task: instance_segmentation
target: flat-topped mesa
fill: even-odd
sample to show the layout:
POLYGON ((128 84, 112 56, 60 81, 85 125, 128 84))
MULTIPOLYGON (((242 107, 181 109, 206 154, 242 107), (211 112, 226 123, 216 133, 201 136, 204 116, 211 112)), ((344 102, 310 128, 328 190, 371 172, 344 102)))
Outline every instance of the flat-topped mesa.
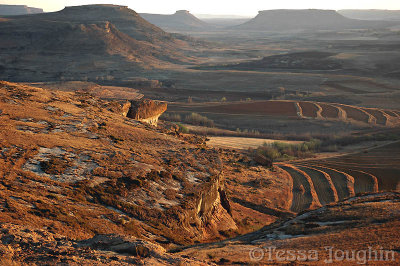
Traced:
POLYGON ((156 126, 158 122, 158 119, 161 115, 163 113, 167 110, 167 103, 165 102, 149 100, 150 99, 142 99, 144 100, 135 101, 131 101, 131 106, 129 111, 127 115, 127 117, 132 118, 136 120, 156 126))
POLYGON ((309 9, 298 10, 288 9, 280 9, 276 10, 269 10, 259 11, 259 14, 251 20, 241 25, 234 27, 239 29, 256 30, 279 31, 288 30, 330 30, 351 29, 376 28, 387 24, 388 23, 373 21, 363 21, 355 20, 345 17, 333 10, 309 9))
POLYGON ((162 14, 157 14, 139 13, 143 18, 153 24, 165 30, 170 31, 183 31, 202 30, 207 29, 211 26, 209 24, 199 19, 187 10, 179 10, 172 14, 168 15, 162 14))
POLYGON ((0 5, 0 15, 8 16, 21 15, 34 14, 43 13, 43 9, 39 8, 35 8, 26 6, 27 5, 0 5))
POLYGON ((193 15, 189 12, 191 11, 185 10, 177 10, 175 13, 175 15, 191 15, 191 16, 193 15))

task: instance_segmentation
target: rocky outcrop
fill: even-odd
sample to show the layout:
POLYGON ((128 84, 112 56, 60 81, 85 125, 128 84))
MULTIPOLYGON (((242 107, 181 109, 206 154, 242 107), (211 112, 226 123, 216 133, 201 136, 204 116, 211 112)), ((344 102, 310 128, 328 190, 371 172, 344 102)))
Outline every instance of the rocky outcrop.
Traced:
POLYGON ((43 9, 39 8, 27 7, 29 6, 23 5, 0 5, 0 16, 4 15, 5 16, 23 15, 30 14, 34 14, 43 13, 43 9))
POLYGON ((55 265, 59 264, 74 265, 171 265, 175 264, 182 265, 205 265, 204 263, 177 255, 170 254, 162 247, 153 243, 133 237, 114 234, 98 235, 86 240, 78 241, 53 232, 51 230, 37 229, 9 223, 0 223, 0 265, 23 265, 27 264, 32 265, 55 265))
POLYGON ((127 112, 127 117, 156 126, 158 122, 158 119, 161 115, 163 113, 167 110, 167 103, 165 102, 155 101, 147 99, 143 99, 145 100, 135 101, 131 101, 131 106, 128 113, 127 112))

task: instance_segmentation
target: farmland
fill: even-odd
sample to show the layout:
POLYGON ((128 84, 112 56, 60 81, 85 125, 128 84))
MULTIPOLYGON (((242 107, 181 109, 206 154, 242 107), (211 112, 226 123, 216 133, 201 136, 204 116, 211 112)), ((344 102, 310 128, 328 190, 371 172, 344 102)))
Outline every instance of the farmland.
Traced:
POLYGON ((293 206, 292 211, 299 211, 311 208, 311 201, 319 202, 324 205, 341 200, 359 193, 364 193, 397 190, 400 186, 400 142, 396 142, 379 147, 374 148, 351 154, 323 159, 311 159, 288 163, 280 163, 276 166, 289 173, 293 180, 293 206), (297 195, 300 189, 302 195, 297 195))

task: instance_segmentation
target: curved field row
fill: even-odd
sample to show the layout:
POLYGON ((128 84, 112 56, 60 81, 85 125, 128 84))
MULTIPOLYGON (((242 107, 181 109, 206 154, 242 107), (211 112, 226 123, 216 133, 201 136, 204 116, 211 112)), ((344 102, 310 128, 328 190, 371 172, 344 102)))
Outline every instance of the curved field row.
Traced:
POLYGON ((385 116, 381 110, 375 109, 363 109, 367 112, 376 118, 376 123, 380 125, 386 125, 388 120, 386 116, 385 116))
POLYGON ((323 171, 329 175, 336 189, 339 200, 341 200, 355 195, 354 186, 354 178, 348 174, 335 169, 326 167, 327 166, 323 166, 316 164, 312 164, 308 163, 304 165, 309 165, 316 169, 323 171))
POLYGON ((383 112, 392 117, 397 118, 399 117, 398 113, 397 115, 396 112, 388 110, 384 110, 383 112))
POLYGON ((240 102, 220 103, 215 102, 207 103, 195 103, 189 104, 175 103, 170 105, 170 110, 174 111, 186 111, 207 113, 241 115, 255 115, 297 117, 301 119, 306 118, 325 120, 339 120, 347 122, 360 123, 376 126, 395 126, 400 125, 400 115, 398 111, 392 110, 382 110, 374 108, 366 108, 336 103, 326 103, 306 101, 276 100, 270 100, 268 101, 240 102))
POLYGON ((319 110, 319 109, 314 103, 308 102, 298 102, 298 103, 300 106, 301 107, 303 116, 315 118, 317 118, 317 113, 319 110))
POLYGON ((297 213, 298 212, 309 209, 321 206, 317 196, 313 185, 311 182, 311 178, 306 174, 302 171, 291 165, 279 165, 280 168, 288 173, 292 177, 293 183, 293 188, 292 193, 293 197, 292 200, 292 204, 290 210, 297 213))
POLYGON ((324 118, 331 119, 338 119, 339 117, 339 109, 335 106, 323 103, 318 103, 318 105, 322 107, 323 110, 321 114, 324 118))
POLYGON ((364 171, 376 177, 379 189, 379 191, 386 191, 395 190, 400 183, 400 169, 392 168, 381 168, 375 167, 377 168, 363 168, 363 172, 364 171))
POLYGON ((317 114, 316 112, 317 118, 318 119, 325 119, 322 115, 323 109, 319 104, 315 103, 314 104, 318 109, 317 114))
POLYGON ((363 122, 364 123, 369 123, 370 119, 370 118, 366 113, 361 110, 360 109, 345 105, 337 105, 341 107, 346 113, 346 117, 347 119, 351 119, 355 121, 363 122))
POLYGON ((379 191, 378 180, 375 176, 362 170, 358 169, 349 168, 338 163, 320 162, 321 165, 344 172, 348 174, 354 178, 354 189, 355 193, 374 192, 375 192, 379 191))
POLYGON ((318 169, 308 166, 298 165, 298 168, 308 174, 312 180, 315 189, 319 200, 322 205, 325 205, 329 203, 338 201, 338 195, 335 186, 334 186, 330 177, 328 174, 318 169))
MULTIPOLYGON (((320 203, 325 204, 353 196, 358 193, 385 191, 400 190, 400 141, 371 149, 362 152, 322 159, 314 159, 292 162, 292 165, 286 164, 280 167, 286 167, 287 172, 292 175, 293 180, 300 179, 295 182, 304 182, 308 181, 310 184, 310 195, 315 190, 320 203)), ((308 187, 304 186, 306 193, 308 187)))

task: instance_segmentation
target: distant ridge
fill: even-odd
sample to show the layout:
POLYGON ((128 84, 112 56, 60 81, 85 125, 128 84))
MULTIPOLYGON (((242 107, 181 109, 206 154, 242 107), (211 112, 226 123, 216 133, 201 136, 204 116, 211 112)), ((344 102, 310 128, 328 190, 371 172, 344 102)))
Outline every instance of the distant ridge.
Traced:
POLYGON ((386 25, 386 23, 374 21, 363 21, 350 19, 345 17, 333 10, 320 10, 316 9, 298 10, 281 9, 279 10, 270 10, 260 11, 256 17, 246 23, 233 27, 236 29, 263 31, 301 30, 327 30, 350 29, 378 27, 386 25))
POLYGON ((199 19, 186 10, 179 10, 174 14, 170 15, 156 14, 141 13, 140 15, 146 20, 155 25, 167 31, 185 31, 202 30, 210 28, 209 24, 199 19))
POLYGON ((10 16, 19 15, 34 14, 43 13, 43 9, 39 8, 27 7, 29 6, 23 5, 6 5, 0 4, 0 16, 10 16))
POLYGON ((71 79, 107 79, 122 78, 137 73, 146 69, 156 68, 166 64, 187 62, 188 58, 183 56, 180 49, 189 45, 185 40, 181 40, 146 21, 134 11, 124 6, 106 5, 89 5, 68 7, 58 12, 40 14, 33 16, 23 16, 9 17, 4 21, 0 21, 0 31, 3 35, 0 39, 0 78, 17 81, 25 81, 71 79))
POLYGON ((363 10, 351 9, 348 9, 344 10, 339 10, 338 13, 344 16, 352 19, 371 20, 381 20, 396 21, 400 21, 400 10, 389 10, 375 9, 363 10))

